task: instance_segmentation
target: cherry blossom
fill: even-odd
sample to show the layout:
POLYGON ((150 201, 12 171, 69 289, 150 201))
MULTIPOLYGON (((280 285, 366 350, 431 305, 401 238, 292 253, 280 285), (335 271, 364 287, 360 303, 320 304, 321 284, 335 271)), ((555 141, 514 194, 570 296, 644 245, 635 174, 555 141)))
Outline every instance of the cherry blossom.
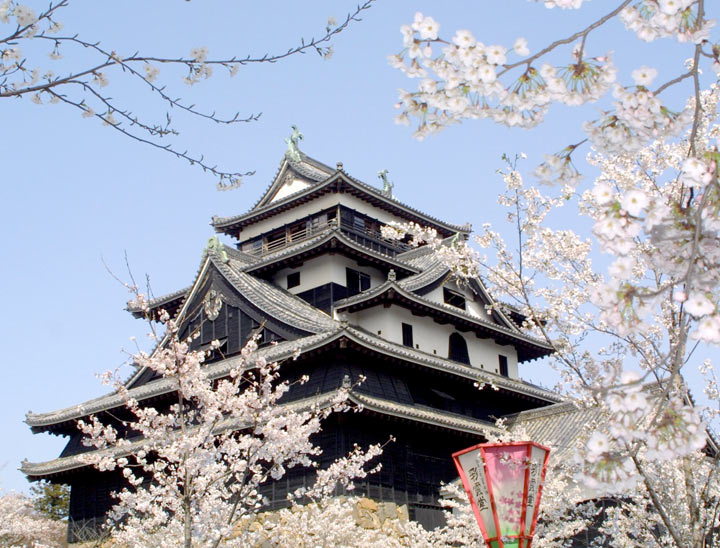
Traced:
MULTIPOLYGON (((251 532, 247 527, 264 505, 259 487, 266 482, 281 479, 291 468, 316 466, 315 458, 321 451, 308 438, 321 430, 321 422, 332 413, 349 411, 346 401, 350 387, 339 388, 336 393, 295 404, 283 405, 279 402, 292 386, 280 378, 280 366, 258 355, 256 339, 252 338, 234 359, 233 367, 224 378, 212 379, 204 363, 208 352, 190 350, 191 340, 178 340, 179 327, 165 311, 156 316, 166 327, 156 349, 150 354, 140 352, 132 358, 135 366, 152 371, 175 387, 175 400, 167 407, 157 408, 138 402, 119 379, 114 384, 132 417, 118 425, 107 424, 95 416, 77 422, 85 444, 95 449, 83 455, 84 461, 102 471, 120 470, 127 483, 126 487, 114 495, 117 501, 109 516, 108 525, 116 542, 126 547, 157 546, 246 546, 251 532)), ((318 473, 315 487, 290 494, 297 500, 322 500, 339 490, 353 490, 353 480, 371 473, 365 466, 383 450, 378 446, 372 446, 366 451, 358 447, 346 457, 318 473)), ((129 286, 138 304, 147 302, 135 287, 129 286)), ((307 376, 296 382, 307 382, 307 376)))
POLYGON ((20 493, 11 492, 0 495, 0 545, 12 548, 60 548, 67 545, 64 542, 66 524, 61 521, 52 520, 42 515, 34 509, 32 500, 20 493))

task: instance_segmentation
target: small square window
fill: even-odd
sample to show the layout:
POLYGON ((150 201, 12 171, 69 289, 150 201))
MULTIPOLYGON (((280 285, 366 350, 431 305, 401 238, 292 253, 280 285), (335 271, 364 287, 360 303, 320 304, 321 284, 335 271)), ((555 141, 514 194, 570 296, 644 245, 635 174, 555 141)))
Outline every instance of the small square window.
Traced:
POLYGON ((287 288, 289 289, 300 285, 300 272, 296 272, 289 274, 287 277, 287 288))
POLYGON ((443 288, 443 292, 444 302, 448 304, 465 310, 465 298, 462 294, 447 288, 443 288))

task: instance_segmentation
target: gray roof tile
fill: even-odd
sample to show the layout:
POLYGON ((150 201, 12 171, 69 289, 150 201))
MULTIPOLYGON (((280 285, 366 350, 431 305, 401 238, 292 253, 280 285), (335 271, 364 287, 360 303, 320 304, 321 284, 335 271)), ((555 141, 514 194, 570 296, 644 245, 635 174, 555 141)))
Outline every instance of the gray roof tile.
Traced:
POLYGON ((578 444, 584 443, 586 434, 605 422, 603 418, 603 411, 598 407, 583 407, 571 402, 561 402, 553 405, 508 416, 508 427, 516 430, 523 429, 532 440, 551 447, 553 459, 557 462, 572 458, 578 444))

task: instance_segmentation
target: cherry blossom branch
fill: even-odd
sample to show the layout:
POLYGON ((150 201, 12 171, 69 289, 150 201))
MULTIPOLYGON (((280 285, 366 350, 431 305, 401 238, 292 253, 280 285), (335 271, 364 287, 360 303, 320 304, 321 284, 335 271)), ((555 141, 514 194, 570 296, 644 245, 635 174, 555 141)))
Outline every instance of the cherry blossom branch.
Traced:
MULTIPOLYGON (((527 65, 529 67, 532 62, 538 59, 562 45, 571 44, 579 38, 583 38, 583 45, 588 34, 608 21, 619 14, 622 10, 630 4, 633 0, 624 0, 619 6, 584 29, 573 34, 565 38, 555 41, 544 48, 537 53, 531 56, 514 63, 503 65, 504 70, 498 73, 498 76, 502 75, 513 68, 523 65, 527 65)), ((579 63, 583 56, 579 55, 578 59, 579 63)))
POLYGON ((352 24, 361 21, 361 14, 372 6, 375 0, 364 0, 339 23, 329 20, 324 32, 320 37, 300 38, 299 44, 281 53, 269 53, 259 56, 248 55, 223 58, 208 58, 207 47, 193 48, 189 56, 161 57, 137 53, 123 56, 117 50, 103 47, 97 42, 84 40, 78 35, 56 35, 62 26, 54 20, 59 9, 69 6, 69 0, 61 0, 36 16, 32 9, 19 4, 16 0, 8 0, 0 4, 0 22, 7 22, 12 18, 17 20, 17 28, 5 38, 0 39, 0 46, 7 45, 8 49, 0 49, 0 98, 14 98, 28 96, 35 102, 41 103, 44 97, 78 108, 84 113, 93 112, 87 98, 92 98, 124 118, 131 126, 148 133, 149 138, 140 137, 136 131, 129 131, 111 119, 111 112, 100 118, 122 134, 139 142, 171 153, 177 158, 198 166, 219 179, 218 188, 223 191, 240 185, 242 177, 252 175, 254 171, 245 172, 221 170, 207 163, 202 155, 197 156, 182 152, 173 146, 160 144, 151 138, 179 133, 171 127, 171 117, 166 113, 167 124, 163 126, 143 122, 128 109, 116 108, 111 98, 100 94, 90 80, 101 87, 108 84, 108 75, 117 67, 131 78, 138 79, 165 104, 196 117, 222 124, 247 123, 257 121, 261 114, 252 114, 242 118, 238 112, 229 117, 219 116, 215 111, 207 112, 168 94, 166 86, 153 83, 159 73, 158 65, 186 67, 189 72, 184 81, 191 85, 211 76, 213 67, 224 66, 232 77, 241 67, 253 64, 274 63, 313 51, 328 59, 332 52, 331 41, 352 24), (48 43, 54 46, 50 58, 59 59, 63 48, 78 47, 97 54, 102 58, 59 77, 47 71, 40 82, 40 68, 31 67, 17 45, 31 40, 48 43), (82 89, 81 97, 72 97, 61 90, 66 86, 82 89))
POLYGON ((112 119, 111 112, 104 115, 96 113, 88 109, 88 107, 82 103, 75 102, 62 95, 58 94, 53 90, 47 90, 52 96, 65 103, 73 106, 85 113, 90 112, 90 115, 96 117, 119 132, 128 137, 139 142, 164 151, 178 158, 186 160, 192 165, 197 165, 205 171, 210 173, 219 178, 220 182, 218 184, 224 186, 230 186, 238 183, 241 177, 253 175, 255 171, 249 171, 244 173, 234 172, 226 172, 218 169, 217 166, 212 166, 206 163, 203 156, 195 157, 189 155, 187 151, 181 152, 170 145, 163 145, 129 132, 112 119))

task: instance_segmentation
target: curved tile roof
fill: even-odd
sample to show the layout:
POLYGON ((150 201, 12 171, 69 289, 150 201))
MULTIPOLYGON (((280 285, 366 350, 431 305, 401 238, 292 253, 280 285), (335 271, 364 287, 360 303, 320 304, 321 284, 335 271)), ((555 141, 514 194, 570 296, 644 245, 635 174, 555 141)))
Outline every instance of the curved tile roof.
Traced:
POLYGON ((459 232, 465 234, 469 233, 472 228, 468 225, 454 225, 424 213, 412 207, 384 194, 381 190, 349 176, 343 171, 338 171, 324 181, 311 186, 301 191, 272 202, 264 204, 243 214, 227 217, 213 216, 212 223, 218 233, 242 221, 247 221, 258 215, 270 212, 275 208, 292 207, 288 205, 301 197, 308 196, 320 190, 325 189, 339 180, 354 188, 362 194, 371 196, 375 200, 384 203, 388 206, 400 210, 421 221, 425 221, 436 227, 442 227, 449 233, 459 232))
POLYGON ((375 335, 360 328, 348 327, 345 332, 349 339, 383 353, 389 354, 422 365, 473 380, 484 380, 501 388, 529 395, 550 402, 558 402, 561 398, 556 394, 533 384, 477 369, 477 368, 434 355, 380 338, 375 335))
MULTIPOLYGON (((87 453, 81 453, 65 457, 60 457, 47 462, 33 463, 26 460, 21 463, 20 470, 27 475, 33 477, 40 477, 53 475, 84 467, 90 466, 85 460, 87 453)), ((337 390, 284 404, 281 406, 290 411, 301 411, 317 405, 321 410, 330 407, 337 394, 337 390)), ((139 439, 128 444, 100 451, 104 454, 108 454, 114 457, 119 457, 131 454, 135 450, 143 447, 143 440, 139 439)), ((218 433, 232 429, 240 429, 248 425, 232 420, 226 419, 219 422, 214 432, 218 433)))
POLYGON ((398 295, 406 299, 465 321, 471 322, 477 325, 498 333, 529 344, 539 349, 547 350, 547 354, 552 353, 552 348, 542 341, 524 333, 516 328, 511 328, 495 323, 490 322, 456 307, 443 303, 433 301, 406 290, 395 282, 390 280, 374 288, 362 292, 348 298, 337 301, 333 307, 336 311, 369 301, 383 294, 392 290, 398 295))
POLYGON ((552 456, 555 462, 571 459, 578 444, 583 443, 582 435, 593 430, 593 426, 599 426, 606 422, 601 408, 596 406, 584 407, 577 405, 573 402, 567 401, 548 406, 543 408, 526 411, 507 416, 507 425, 512 429, 523 429, 533 441, 552 447, 552 456))
MULTIPOLYGON (((31 427, 38 428, 73 420, 109 409, 123 405, 125 400, 120 394, 114 392, 76 405, 46 413, 27 413, 25 421, 31 427)), ((259 349, 257 355, 269 361, 279 361, 291 357, 298 349, 301 351, 311 349, 337 337, 342 331, 339 327, 336 331, 317 334, 290 341, 285 341, 259 349)), ((171 379, 160 378, 129 390, 129 396, 139 401, 171 392, 176 388, 171 379)), ((215 379, 228 375, 231 370, 242 365, 242 356, 234 356, 207 366, 208 378, 215 379)))
MULTIPOLYGON (((474 434, 483 435, 489 432, 496 433, 500 430, 491 423, 477 419, 470 419, 461 415, 419 406, 398 403, 385 399, 358 393, 351 390, 347 399, 352 403, 374 412, 474 434)), ((22 462, 20 470, 28 476, 39 477, 49 476, 89 466, 85 460, 87 453, 81 453, 44 462, 33 463, 26 460, 22 462)), ((331 406, 340 391, 332 391, 284 404, 281 406, 289 411, 302 411, 317 405, 322 410, 331 406)), ((142 447, 144 441, 138 440, 125 445, 101 451, 116 457, 125 456, 142 447)), ((245 425, 227 419, 218 424, 217 433, 232 429, 241 429, 245 425)))
POLYGON ((298 297, 272 284, 241 271, 237 271, 229 265, 213 260, 214 264, 225 277, 240 294, 270 317, 275 318, 292 326, 311 333, 318 333, 336 329, 339 325, 329 315, 298 297))
MULTIPOLYGON (((259 349, 257 354, 269 361, 278 361, 289 358, 299 351, 306 351, 321 347, 343 336, 359 344, 393 356, 476 381, 483 374, 494 384, 502 388, 536 397, 547 401, 558 402, 558 395, 531 384, 486 372, 479 371, 475 368, 388 341, 355 327, 344 327, 336 323, 336 329, 290 341, 285 341, 259 349)), ((46 413, 27 413, 25 422, 34 429, 41 430, 49 426, 70 421, 122 405, 124 401, 123 397, 114 392, 76 405, 46 413)), ((171 380, 160 378, 129 390, 129 395, 139 401, 171 392, 175 389, 171 380)), ((234 356, 207 366, 208 376, 212 379, 221 378, 242 364, 242 357, 234 356)))
POLYGON ((423 269, 420 273, 404 279, 398 282, 400 286, 409 291, 416 291, 425 287, 448 275, 450 271, 447 266, 440 261, 436 260, 424 268, 419 265, 417 261, 407 261, 415 266, 423 269))

